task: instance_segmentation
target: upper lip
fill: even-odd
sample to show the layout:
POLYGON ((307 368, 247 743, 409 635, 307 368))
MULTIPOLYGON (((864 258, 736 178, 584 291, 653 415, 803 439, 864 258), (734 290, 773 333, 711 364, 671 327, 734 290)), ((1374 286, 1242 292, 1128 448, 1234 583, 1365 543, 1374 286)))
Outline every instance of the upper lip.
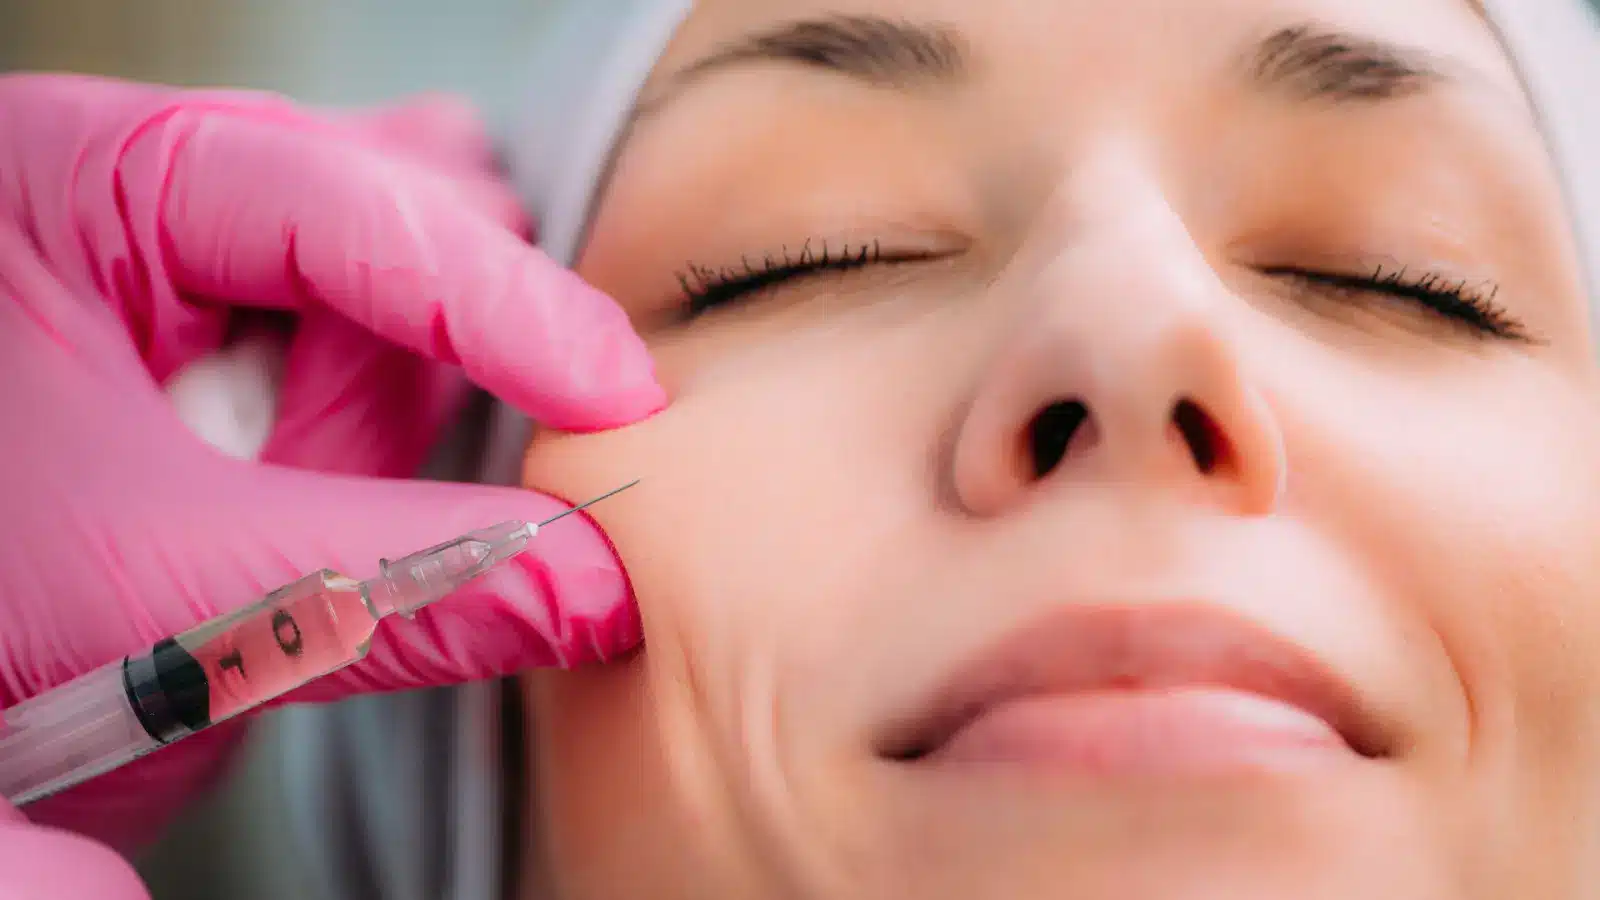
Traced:
POLYGON ((914 760, 935 751, 986 710, 1009 701, 1032 696, 1118 689, 1152 689, 1207 686, 1249 692, 1293 705, 1327 722, 1356 753, 1371 759, 1390 755, 1387 739, 1364 709, 1355 688, 1313 654, 1227 609, 1207 604, 1150 606, 1102 606, 1061 609, 1004 637, 955 672, 914 715, 895 722, 879 746, 881 754, 895 760, 914 760))

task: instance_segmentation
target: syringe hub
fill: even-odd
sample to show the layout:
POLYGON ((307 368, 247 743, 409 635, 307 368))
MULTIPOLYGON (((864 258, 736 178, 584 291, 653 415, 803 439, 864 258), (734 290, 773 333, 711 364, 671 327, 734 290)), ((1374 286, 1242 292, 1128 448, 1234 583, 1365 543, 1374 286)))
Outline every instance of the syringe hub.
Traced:
POLYGON ((538 529, 538 524, 512 520, 469 533, 394 561, 380 560, 380 575, 364 584, 376 613, 381 617, 395 611, 409 618, 422 608, 456 592, 469 582, 525 550, 538 529))

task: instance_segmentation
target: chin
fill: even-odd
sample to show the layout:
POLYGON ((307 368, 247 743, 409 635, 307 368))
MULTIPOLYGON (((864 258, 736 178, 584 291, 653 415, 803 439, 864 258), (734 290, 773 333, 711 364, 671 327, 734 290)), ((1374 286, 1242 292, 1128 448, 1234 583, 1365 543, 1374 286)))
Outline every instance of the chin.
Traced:
MULTIPOLYGON (((879 769, 863 802, 884 811, 873 832, 856 835, 877 848, 872 885, 820 896, 1060 898, 1064 900, 1367 900, 1457 900, 1514 896, 1483 882, 1463 882, 1460 866, 1428 826, 1428 799, 1397 769, 1361 762, 1319 770, 1238 772, 1210 778, 1097 779, 1014 769, 988 772, 879 769)), ((867 856, 853 847, 850 858, 867 856)))

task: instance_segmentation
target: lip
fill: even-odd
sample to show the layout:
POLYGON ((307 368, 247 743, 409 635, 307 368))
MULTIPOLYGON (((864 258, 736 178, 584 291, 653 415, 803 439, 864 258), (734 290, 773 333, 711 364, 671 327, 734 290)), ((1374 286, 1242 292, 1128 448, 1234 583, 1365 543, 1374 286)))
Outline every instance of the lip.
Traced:
POLYGON ((1060 608, 1008 635, 962 666, 911 715, 896 720, 878 744, 879 755, 895 762, 922 764, 958 762, 1035 763, 1099 773, 1235 770, 1292 759, 1380 759, 1391 755, 1391 745, 1377 722, 1367 713, 1355 688, 1314 654, 1222 606, 1189 605, 1060 608))

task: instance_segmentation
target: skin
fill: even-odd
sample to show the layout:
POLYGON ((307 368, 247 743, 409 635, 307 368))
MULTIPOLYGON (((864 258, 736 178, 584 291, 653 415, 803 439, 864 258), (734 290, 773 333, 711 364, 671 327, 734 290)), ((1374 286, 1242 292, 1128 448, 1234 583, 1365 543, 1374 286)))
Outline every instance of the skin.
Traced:
POLYGON ((1597 376, 1576 255, 1551 165, 1511 69, 1476 11, 1461 0, 1126 0, 1122 3, 924 0, 711 0, 700 4, 661 62, 602 199, 579 273, 624 303, 651 344, 673 404, 650 421, 612 433, 540 436, 527 453, 526 484, 577 498, 641 477, 629 494, 593 510, 624 557, 642 607, 647 650, 612 669, 528 675, 535 737, 524 897, 621 897, 1572 898, 1600 880, 1600 604, 1597 376), (1152 782, 1023 771, 938 773, 881 756, 884 723, 1000 637, 1062 605, 1163 603, 1176 598, 1225 605, 1315 653, 1355 685, 1393 752, 1315 771, 1152 782), (732 38, 796 18, 838 11, 945 23, 973 55, 963 83, 873 86, 813 68, 773 62, 732 67, 679 86, 673 74, 732 38), (1308 103, 1243 84, 1229 59, 1259 34, 1306 18, 1428 49, 1471 72, 1460 85, 1367 105, 1308 103), (1479 336, 1401 299, 1313 290, 1265 271, 1275 265, 1366 274, 1379 264, 1499 285, 1494 301, 1536 341, 1479 336), (941 257, 798 280, 686 321, 679 271, 735 266, 809 241, 941 257), (1063 396, 1080 398, 1091 414, 1057 467, 1037 478, 1021 449, 1033 416, 1063 396), (1224 452, 1204 471, 1170 416, 1175 397, 1200 407, 1224 452))

